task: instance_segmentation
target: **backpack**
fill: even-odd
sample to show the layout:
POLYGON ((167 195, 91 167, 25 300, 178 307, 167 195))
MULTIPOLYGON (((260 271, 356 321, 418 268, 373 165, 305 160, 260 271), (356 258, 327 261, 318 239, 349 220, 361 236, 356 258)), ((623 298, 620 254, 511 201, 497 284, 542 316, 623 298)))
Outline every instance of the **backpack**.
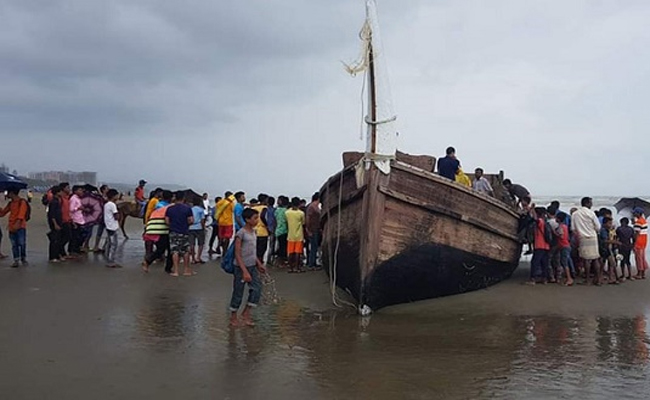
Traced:
POLYGON ((41 203, 45 206, 47 206, 49 203, 48 197, 48 193, 44 193, 41 199, 41 203))
POLYGON ((235 267, 234 263, 235 259, 235 240, 229 246, 221 261, 221 267, 225 272, 229 274, 233 274, 235 267))
POLYGON ((20 200, 23 202, 24 202, 27 208, 27 210, 25 216, 25 220, 26 222, 30 221, 31 217, 31 206, 27 200, 23 199, 20 200))

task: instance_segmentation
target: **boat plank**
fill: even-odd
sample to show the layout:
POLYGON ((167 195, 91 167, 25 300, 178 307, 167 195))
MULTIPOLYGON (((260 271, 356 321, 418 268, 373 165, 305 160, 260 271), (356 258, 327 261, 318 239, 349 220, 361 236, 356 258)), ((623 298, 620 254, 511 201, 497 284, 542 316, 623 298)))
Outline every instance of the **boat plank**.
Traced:
POLYGON ((490 231, 478 229, 473 225, 446 214, 429 212, 420 207, 388 196, 385 203, 384 222, 382 226, 381 242, 379 253, 379 261, 385 261, 408 248, 430 243, 450 246, 494 260, 508 262, 518 258, 520 247, 518 242, 490 231))
POLYGON ((518 217, 516 213, 512 212, 505 207, 496 207, 490 202, 486 202, 483 197, 452 182, 444 182, 443 178, 433 179, 403 170, 393 169, 389 185, 381 190, 390 190, 390 193, 401 194, 406 196, 419 204, 435 205, 436 209, 448 210, 447 212, 453 214, 458 218, 468 220, 482 221, 483 225, 494 227, 502 232, 517 232, 518 224, 518 217))

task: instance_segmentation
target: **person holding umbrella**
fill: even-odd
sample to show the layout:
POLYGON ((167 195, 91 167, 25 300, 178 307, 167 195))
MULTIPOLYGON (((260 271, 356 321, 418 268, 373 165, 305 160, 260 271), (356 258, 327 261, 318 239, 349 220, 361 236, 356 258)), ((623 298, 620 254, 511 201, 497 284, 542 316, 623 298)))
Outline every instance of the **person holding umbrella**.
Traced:
POLYGON ((19 261, 24 266, 28 265, 26 257, 26 233, 27 221, 29 217, 30 208, 26 200, 21 198, 19 194, 20 189, 14 188, 8 190, 9 203, 4 209, 0 210, 0 217, 4 217, 5 215, 9 214, 8 230, 10 234, 14 262, 11 266, 13 269, 19 267, 19 261))

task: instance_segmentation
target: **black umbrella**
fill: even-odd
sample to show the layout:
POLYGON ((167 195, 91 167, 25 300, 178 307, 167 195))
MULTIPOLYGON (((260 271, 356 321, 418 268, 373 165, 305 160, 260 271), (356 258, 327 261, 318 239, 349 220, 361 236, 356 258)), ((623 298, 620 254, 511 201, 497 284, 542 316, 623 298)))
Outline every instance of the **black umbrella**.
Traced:
POLYGON ((645 210, 650 210, 650 202, 639 198, 621 198, 614 206, 618 212, 619 212, 625 209, 633 209, 637 207, 643 208, 645 210))
POLYGON ((0 172, 0 191, 5 191, 13 189, 20 189, 18 190, 26 189, 28 185, 17 177, 13 175, 5 173, 0 172))
POLYGON ((203 198, 202 196, 190 189, 186 189, 188 190, 183 190, 183 191, 185 195, 185 199, 186 203, 193 204, 202 204, 203 198))

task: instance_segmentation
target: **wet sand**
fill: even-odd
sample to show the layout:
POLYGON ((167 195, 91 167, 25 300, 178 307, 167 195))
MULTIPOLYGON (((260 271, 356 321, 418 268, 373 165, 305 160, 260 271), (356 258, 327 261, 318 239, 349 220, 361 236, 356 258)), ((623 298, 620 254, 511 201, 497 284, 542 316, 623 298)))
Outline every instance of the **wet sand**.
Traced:
MULTIPOLYGON (((130 219, 129 234, 133 239, 119 243, 124 270, 106 269, 101 256, 90 255, 86 260, 48 266, 45 222, 41 204, 35 204, 28 234, 29 268, 9 269, 10 260, 0 261, 0 391, 4 398, 19 399, 130 398, 183 399, 363 399, 570 398, 575 399, 646 398, 649 389, 647 320, 650 288, 646 280, 602 287, 524 286, 528 268, 524 262, 511 280, 479 292, 382 309, 370 319, 359 319, 352 310, 331 306, 326 273, 290 274, 272 270, 281 302, 259 307, 256 328, 231 330, 226 326, 231 280, 214 261, 198 268, 199 275, 191 278, 169 278, 157 264, 147 276, 138 269, 143 250, 137 221, 130 219)), ((10 247, 6 238, 1 249, 7 254, 10 247)))

